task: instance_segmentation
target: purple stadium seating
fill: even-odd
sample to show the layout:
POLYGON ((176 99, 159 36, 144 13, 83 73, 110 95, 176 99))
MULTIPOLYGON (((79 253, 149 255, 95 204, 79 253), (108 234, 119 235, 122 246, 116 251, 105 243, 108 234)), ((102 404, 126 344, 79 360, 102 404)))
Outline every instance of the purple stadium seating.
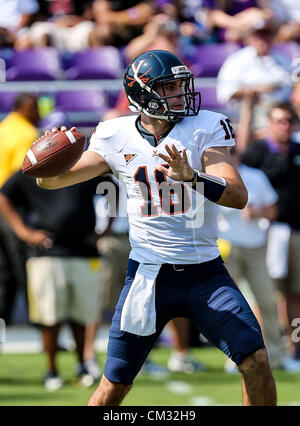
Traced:
POLYGON ((79 125, 92 126, 96 125, 99 120, 100 122, 101 115, 107 111, 108 107, 108 100, 107 93, 103 90, 100 89, 96 90, 61 91, 56 94, 56 110, 64 112, 70 122, 74 125, 79 125))
POLYGON ((119 51, 117 48, 110 46, 106 46, 100 48, 90 49, 80 52, 74 54, 72 58, 68 60, 70 68, 66 69, 65 74, 66 78, 70 80, 83 79, 113 79, 120 78, 123 73, 123 68, 122 59, 119 51))
POLYGON ((7 113, 11 111, 13 107, 14 101, 16 97, 19 94, 16 92, 0 92, 0 112, 3 113, 7 113))
POLYGON ((0 58, 4 60, 6 65, 6 69, 10 68, 12 65, 12 60, 14 53, 13 49, 9 48, 5 48, 0 50, 0 58))
POLYGON ((201 95, 201 109, 206 109, 219 112, 228 112, 228 105, 223 104, 218 102, 216 95, 216 88, 212 86, 213 87, 196 87, 196 91, 200 91, 201 95))
POLYGON ((190 67, 196 78, 197 77, 217 77, 218 72, 224 61, 229 55, 240 49, 240 47, 238 44, 230 43, 225 43, 221 44, 206 44, 198 46, 195 50, 194 57, 192 58, 186 58, 194 64, 190 67))
POLYGON ((6 77, 7 81, 28 81, 55 80, 61 77, 61 73, 58 52, 54 48, 48 47, 50 48, 36 49, 37 50, 31 49, 24 51, 15 51, 11 60, 11 65, 7 70, 6 77))

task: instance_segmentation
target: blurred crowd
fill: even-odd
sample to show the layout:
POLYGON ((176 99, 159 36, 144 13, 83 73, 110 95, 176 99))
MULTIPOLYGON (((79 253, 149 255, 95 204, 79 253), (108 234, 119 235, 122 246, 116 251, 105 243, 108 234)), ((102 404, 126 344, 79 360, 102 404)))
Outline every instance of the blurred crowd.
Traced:
POLYGON ((151 41, 156 33, 172 33, 178 35, 184 46, 204 43, 241 42, 248 31, 254 26, 258 26, 265 20, 271 20, 278 29, 277 40, 281 42, 293 40, 298 41, 300 33, 300 22, 299 1, 285 0, 148 0, 141 1, 100 0, 1 0, 0 35, 0 47, 13 47, 17 49, 25 49, 31 47, 54 46, 60 49, 75 51, 87 48, 106 45, 125 46, 134 38, 143 34, 147 34, 147 39, 151 41))
MULTIPOLYGON (((254 309, 262 325, 272 367, 300 372, 300 339, 292 339, 294 320, 300 317, 300 270, 298 258, 300 243, 300 84, 290 50, 279 47, 288 45, 300 53, 300 0, 155 0, 151 1, 87 0, 0 0, 0 49, 12 48, 17 51, 53 46, 59 51, 75 52, 108 45, 120 48, 126 63, 144 51, 151 49, 165 49, 177 54, 189 65, 197 78, 199 62, 215 60, 212 50, 209 57, 196 57, 198 45, 222 46, 234 43, 236 48, 222 60, 216 77, 216 94, 218 103, 224 106, 223 112, 234 110, 233 122, 236 133, 236 149, 231 153, 249 191, 248 206, 241 212, 226 208, 220 209, 219 225, 221 253, 238 285, 246 280, 254 296, 254 309)), ((74 219, 68 207, 56 211, 58 229, 49 227, 49 209, 41 190, 35 191, 18 172, 25 154, 44 126, 40 121, 41 105, 34 94, 23 94, 16 97, 13 110, 0 123, 0 213, 0 316, 9 324, 17 288, 25 288, 28 276, 30 320, 42 327, 44 346, 49 358, 48 378, 53 379, 50 386, 58 387, 55 358, 59 325, 64 318, 70 317, 77 346, 79 365, 77 375, 85 377, 89 369, 99 377, 93 344, 100 322, 109 322, 123 282, 129 250, 127 221, 107 219, 98 234, 94 232, 97 214, 89 216, 90 222, 80 221, 82 241, 76 240, 76 251, 71 236, 62 231, 63 225, 74 219), (65 306, 44 308, 53 295, 42 292, 44 278, 39 270, 52 267, 47 258, 52 256, 88 259, 88 264, 75 274, 89 276, 94 299, 86 302, 95 308, 90 313, 76 281, 72 290, 79 298, 67 303, 69 289, 62 292, 65 306), (95 270, 99 281, 98 286, 92 281, 95 270), (40 258, 40 264, 32 258, 40 258)), ((173 329, 174 353, 168 367, 176 371, 202 371, 204 367, 187 357, 189 345, 189 324, 175 321, 169 326, 173 329)), ((102 120, 129 114, 128 102, 122 90, 114 106, 98 117, 102 120)), ((52 116, 47 123, 48 127, 68 124, 65 116, 52 116)), ((71 206, 82 206, 82 198, 67 195, 71 206)), ((61 283, 66 265, 61 265, 61 275, 52 279, 61 283)), ((235 372, 235 366, 227 365, 227 372, 235 372)), ((50 203, 61 203, 60 195, 50 203)), ((117 183, 107 178, 119 191, 117 183)), ((90 198, 89 208, 96 201, 90 198)))

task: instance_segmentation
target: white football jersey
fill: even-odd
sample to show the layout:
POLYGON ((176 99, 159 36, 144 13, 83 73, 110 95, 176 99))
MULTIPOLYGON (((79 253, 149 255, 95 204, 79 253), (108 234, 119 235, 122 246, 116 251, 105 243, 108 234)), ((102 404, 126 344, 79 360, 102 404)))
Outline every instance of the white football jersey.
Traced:
POLYGON ((103 157, 118 179, 126 186, 127 196, 127 209, 130 227, 129 237, 132 249, 130 258, 142 263, 159 263, 188 264, 205 262, 216 258, 219 254, 217 246, 217 205, 204 198, 201 194, 182 182, 175 182, 156 170, 155 166, 165 162, 155 154, 155 150, 168 156, 164 146, 174 144, 180 153, 185 147, 190 165, 195 169, 199 170, 203 169, 201 160, 203 152, 210 147, 234 146, 235 142, 231 124, 227 117, 221 114, 209 111, 201 110, 197 116, 191 117, 186 117, 177 123, 161 143, 155 148, 138 132, 135 122, 138 116, 128 116, 100 122, 91 138, 89 149, 103 157))

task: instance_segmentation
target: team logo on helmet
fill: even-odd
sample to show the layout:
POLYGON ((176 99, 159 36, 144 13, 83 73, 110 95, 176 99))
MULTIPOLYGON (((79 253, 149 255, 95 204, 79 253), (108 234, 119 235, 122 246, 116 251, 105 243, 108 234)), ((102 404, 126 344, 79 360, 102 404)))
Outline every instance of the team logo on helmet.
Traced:
MULTIPOLYGON (((144 58, 142 61, 141 59, 136 67, 135 62, 131 65, 133 71, 133 75, 136 76, 138 73, 142 65, 145 62, 144 58)), ((142 82, 146 84, 149 81, 149 77, 144 77, 145 75, 151 71, 152 67, 150 67, 147 71, 142 74, 139 78, 142 82)), ((136 81, 135 77, 134 77, 127 76, 128 79, 131 80, 128 84, 129 88, 130 86, 131 88, 136 81)))

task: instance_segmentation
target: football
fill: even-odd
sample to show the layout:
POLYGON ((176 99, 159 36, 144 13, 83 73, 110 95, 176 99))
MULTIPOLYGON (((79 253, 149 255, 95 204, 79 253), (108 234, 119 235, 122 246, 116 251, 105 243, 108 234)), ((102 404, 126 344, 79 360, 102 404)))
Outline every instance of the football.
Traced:
POLYGON ((62 174, 71 168, 80 158, 84 150, 86 142, 86 137, 80 132, 68 130, 70 131, 57 131, 43 136, 36 140, 28 151, 24 159, 22 166, 22 170, 24 174, 34 177, 50 178, 62 174))

